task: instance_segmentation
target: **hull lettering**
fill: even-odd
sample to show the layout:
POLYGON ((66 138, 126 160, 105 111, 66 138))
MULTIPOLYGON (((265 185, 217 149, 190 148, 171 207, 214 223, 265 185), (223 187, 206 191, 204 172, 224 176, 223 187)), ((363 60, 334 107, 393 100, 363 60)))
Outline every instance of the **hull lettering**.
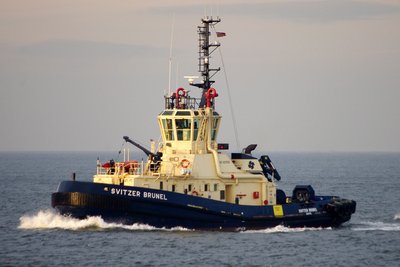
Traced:
POLYGON ((166 201, 167 200, 166 195, 162 193, 145 192, 144 191, 142 195, 141 192, 136 190, 125 189, 111 188, 111 189, 110 193, 113 195, 117 195, 135 197, 140 197, 152 199, 162 200, 166 201))

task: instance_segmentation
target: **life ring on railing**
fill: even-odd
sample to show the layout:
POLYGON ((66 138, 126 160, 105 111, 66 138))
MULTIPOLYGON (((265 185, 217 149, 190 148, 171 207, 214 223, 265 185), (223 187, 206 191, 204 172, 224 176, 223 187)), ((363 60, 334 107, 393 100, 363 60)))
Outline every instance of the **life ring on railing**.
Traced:
POLYGON ((190 164, 189 160, 185 159, 183 159, 180 164, 181 167, 185 169, 188 168, 188 167, 190 164))
POLYGON ((192 196, 198 196, 199 195, 197 191, 192 191, 192 196))
POLYGON ((211 107, 212 105, 212 100, 216 97, 218 97, 218 94, 215 88, 209 88, 207 92, 205 93, 206 99, 206 101, 207 107, 211 107))
POLYGON ((186 92, 184 88, 178 88, 176 91, 176 95, 180 97, 182 97, 186 95, 186 92))
POLYGON ((182 108, 183 103, 181 103, 181 98, 182 98, 186 96, 186 92, 184 88, 178 88, 176 91, 176 108, 178 108, 178 109, 182 108))

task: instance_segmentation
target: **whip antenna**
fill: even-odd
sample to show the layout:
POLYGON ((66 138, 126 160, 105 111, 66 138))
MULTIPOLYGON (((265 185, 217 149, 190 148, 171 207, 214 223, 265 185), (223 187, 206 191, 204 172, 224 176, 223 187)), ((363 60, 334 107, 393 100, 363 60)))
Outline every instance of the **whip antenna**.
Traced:
MULTIPOLYGON (((230 87, 227 75, 223 57, 222 53, 222 49, 223 48, 219 47, 218 51, 220 55, 222 66, 223 71, 227 89, 227 93, 229 101, 228 100, 233 125, 235 138, 237 149, 240 149, 240 145, 237 127, 236 120, 233 107, 232 99, 230 91, 230 87)), ((212 29, 217 37, 217 39, 220 35, 221 37, 225 36, 225 33, 217 33, 214 26, 212 26, 212 29)))
POLYGON ((170 45, 169 62, 168 80, 168 95, 172 94, 171 93, 171 76, 172 60, 173 42, 174 29, 175 19, 175 15, 173 15, 172 18, 171 36, 170 37, 170 45))

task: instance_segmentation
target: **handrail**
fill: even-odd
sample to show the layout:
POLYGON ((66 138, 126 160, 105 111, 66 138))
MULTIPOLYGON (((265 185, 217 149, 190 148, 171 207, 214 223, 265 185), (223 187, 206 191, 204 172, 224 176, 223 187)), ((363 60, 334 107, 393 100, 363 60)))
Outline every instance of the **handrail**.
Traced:
POLYGON ((115 162, 114 166, 106 167, 98 166, 97 169, 97 175, 115 175, 117 176, 125 174, 134 175, 138 175, 143 174, 143 164, 142 164, 138 162, 115 162))
POLYGON ((207 148, 213 155, 214 161, 216 168, 216 170, 218 177, 225 179, 231 179, 236 178, 232 175, 234 174, 224 174, 222 173, 220 168, 218 156, 218 152, 212 148, 210 142, 207 142, 207 148))
MULTIPOLYGON (((165 105, 165 109, 172 109, 176 108, 181 109, 191 109, 191 110, 195 109, 199 109, 200 107, 201 98, 196 98, 188 96, 182 96, 179 98, 181 102, 179 105, 176 105, 176 96, 164 96, 165 105)), ((215 108, 215 101, 212 105, 212 108, 215 108)))

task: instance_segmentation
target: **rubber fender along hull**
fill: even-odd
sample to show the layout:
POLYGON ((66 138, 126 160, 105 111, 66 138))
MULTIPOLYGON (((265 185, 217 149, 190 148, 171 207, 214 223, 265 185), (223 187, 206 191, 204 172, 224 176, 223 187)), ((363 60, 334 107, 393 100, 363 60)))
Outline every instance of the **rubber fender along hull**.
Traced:
POLYGON ((341 199, 337 198, 339 199, 334 199, 329 203, 327 204, 325 209, 331 216, 334 224, 339 225, 342 223, 351 219, 351 215, 356 212, 356 202, 353 200, 341 199))
POLYGON ((70 181, 61 182, 58 192, 52 194, 52 206, 62 214, 81 219, 91 216, 101 216, 105 221, 126 224, 141 223, 163 228, 184 227, 190 229, 217 230, 224 230, 263 229, 283 225, 289 227, 336 227, 350 219, 355 210, 355 201, 329 197, 321 197, 321 200, 310 203, 293 203, 280 205, 283 214, 275 214, 273 206, 253 206, 239 205, 183 194, 159 190, 131 187, 70 181))

